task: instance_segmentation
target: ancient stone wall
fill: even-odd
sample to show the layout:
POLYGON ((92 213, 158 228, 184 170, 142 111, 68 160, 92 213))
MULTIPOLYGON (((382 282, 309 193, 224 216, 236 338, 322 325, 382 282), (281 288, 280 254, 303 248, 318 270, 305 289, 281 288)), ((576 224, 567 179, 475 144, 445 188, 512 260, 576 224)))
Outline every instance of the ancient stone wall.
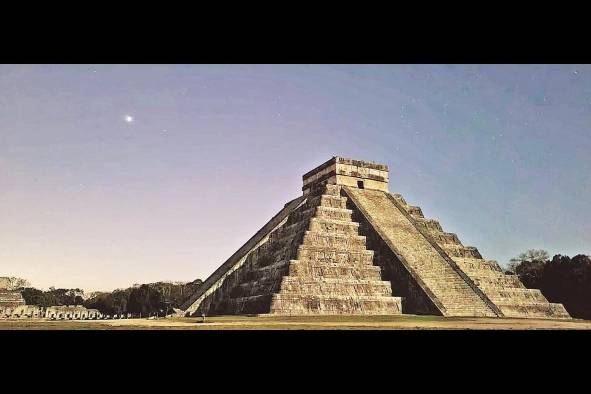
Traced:
POLYGON ((22 294, 18 291, 0 290, 0 307, 14 307, 25 304, 25 300, 23 299, 22 294))
POLYGON ((17 305, 19 306, 5 307, 0 306, 0 319, 41 319, 43 318, 61 320, 75 320, 98 319, 102 317, 102 315, 97 309, 88 309, 82 306, 60 306, 42 307, 35 305, 17 305))
POLYGON ((361 186, 368 189, 388 191, 388 167, 374 162, 353 160, 340 157, 334 157, 303 176, 303 186, 302 188, 304 195, 307 195, 313 187, 328 184, 333 184, 357 187, 361 186))

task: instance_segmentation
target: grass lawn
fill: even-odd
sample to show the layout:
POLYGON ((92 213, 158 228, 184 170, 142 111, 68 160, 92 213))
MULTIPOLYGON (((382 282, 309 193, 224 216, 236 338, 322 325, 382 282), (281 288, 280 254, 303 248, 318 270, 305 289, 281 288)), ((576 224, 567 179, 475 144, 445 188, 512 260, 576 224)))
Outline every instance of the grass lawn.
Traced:
POLYGON ((585 320, 561 320, 498 318, 448 318, 436 316, 420 316, 412 315, 390 316, 268 316, 229 316, 207 317, 205 323, 201 323, 201 318, 171 318, 154 320, 142 319, 136 319, 85 321, 16 320, 0 320, 0 330, 335 330, 348 330, 367 329, 371 330, 414 329, 591 329, 591 321, 585 320))

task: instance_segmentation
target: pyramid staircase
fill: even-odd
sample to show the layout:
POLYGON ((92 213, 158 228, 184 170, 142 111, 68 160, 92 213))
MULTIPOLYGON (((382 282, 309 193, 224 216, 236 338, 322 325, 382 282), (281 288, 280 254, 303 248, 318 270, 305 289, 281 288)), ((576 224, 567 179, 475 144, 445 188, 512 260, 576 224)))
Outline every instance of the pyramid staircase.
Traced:
POLYGON ((359 224, 351 220, 351 211, 346 208, 346 198, 340 195, 340 187, 335 185, 325 185, 309 195, 304 202, 290 213, 284 224, 269 234, 267 242, 250 252, 242 265, 226 278, 222 287, 202 302, 202 309, 209 315, 240 314, 262 314, 293 315, 338 314, 392 315, 401 313, 401 298, 392 296, 391 284, 381 279, 380 268, 372 264, 373 252, 365 248, 365 237, 358 235, 359 224))
POLYGON ((442 315, 447 316, 483 316, 494 317, 498 315, 494 306, 483 295, 473 288, 457 270, 433 246, 404 214, 395 206, 388 193, 376 190, 366 190, 344 187, 345 192, 356 206, 361 208, 381 238, 386 241, 406 270, 408 270, 421 289, 442 315))

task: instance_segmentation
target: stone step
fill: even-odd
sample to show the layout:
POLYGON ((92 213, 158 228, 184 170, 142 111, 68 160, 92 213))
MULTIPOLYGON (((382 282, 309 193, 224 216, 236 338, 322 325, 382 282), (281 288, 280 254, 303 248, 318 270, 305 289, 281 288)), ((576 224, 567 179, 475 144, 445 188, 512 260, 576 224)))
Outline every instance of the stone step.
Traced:
POLYGON ((455 244, 441 244, 440 247, 444 250, 446 254, 453 259, 457 257, 464 258, 474 258, 478 259, 482 258, 482 257, 476 248, 471 246, 466 246, 455 244))
POLYGON ((302 261, 313 261, 321 263, 337 263, 360 264, 372 264, 374 252, 366 249, 352 250, 337 248, 331 248, 308 245, 299 245, 297 253, 297 260, 302 261))
POLYGON ((496 315, 490 311, 485 310, 481 308, 475 307, 474 308, 464 305, 459 306, 446 306, 446 316, 465 317, 496 317, 496 315))
POLYGON ((329 233, 337 234, 358 235, 359 223, 353 222, 330 219, 314 217, 310 219, 308 230, 312 232, 329 233))
POLYGON ((333 208, 327 207, 319 206, 315 208, 315 212, 313 216, 321 218, 325 218, 338 220, 345 221, 351 221, 352 210, 339 208, 333 208))
POLYGON ((492 260, 485 260, 480 258, 468 257, 454 257, 452 258, 463 270, 474 271, 478 272, 478 271, 498 273, 503 274, 503 272, 501 268, 496 261, 492 260))
MULTIPOLYGON (((367 250, 364 244, 340 242, 342 243, 334 243, 331 245, 323 245, 318 242, 314 243, 303 243, 298 247, 298 251, 305 249, 319 250, 323 250, 327 252, 363 252, 367 250)), ((301 260, 303 258, 297 257, 297 260, 301 260)), ((300 256, 299 254, 296 256, 300 256)))
POLYGON ((390 193, 392 197, 394 197, 395 200, 406 209, 408 210, 407 206, 409 205, 407 203, 401 194, 397 193, 390 193))
POLYGON ((294 260, 289 264, 289 275, 305 277, 344 278, 342 279, 368 279, 381 280, 381 271, 380 267, 365 263, 353 265, 354 264, 340 263, 332 263, 306 262, 294 260))
POLYGON ((334 295, 383 295, 388 296, 393 293, 389 281, 382 281, 379 275, 375 278, 365 278, 361 279, 349 278, 332 278, 316 276, 306 276, 298 275, 277 277, 270 275, 259 279, 245 281, 233 287, 230 291, 230 298, 240 298, 273 293, 281 292, 288 293, 300 293, 334 295))
POLYGON ((440 224, 437 220, 421 218, 419 218, 414 220, 419 228, 421 228, 429 232, 435 232, 439 233, 443 232, 443 230, 440 224))
POLYGON ((431 232, 431 234, 430 234, 435 241, 440 247, 444 244, 446 244, 462 246, 462 244, 459 239, 455 233, 439 232, 431 232))
POLYGON ((320 206, 327 207, 346 209, 346 204, 347 200, 346 197, 330 195, 328 194, 324 194, 322 195, 309 197, 306 203, 307 206, 312 207, 320 206))
POLYGON ((304 235, 302 243, 305 245, 310 245, 326 247, 345 248, 353 247, 354 248, 361 248, 365 249, 366 241, 366 237, 355 234, 344 234, 325 232, 306 231, 304 235))
POLYGON ((547 303, 546 299, 543 295, 540 290, 536 289, 518 288, 505 288, 481 286, 481 288, 492 301, 496 304, 505 302, 509 299, 511 303, 547 303))
POLYGON ((309 196, 323 195, 327 195, 340 196, 340 194, 341 186, 328 184, 322 185, 319 184, 312 187, 310 191, 309 196))
POLYGON ((302 294, 284 295, 280 293, 273 296, 271 308, 271 314, 282 315, 313 315, 324 314, 347 315, 394 315, 402 313, 401 298, 380 296, 369 297, 359 296, 355 297, 339 296, 325 296, 302 294))
POLYGON ((405 207, 406 211, 415 219, 424 218, 424 216, 420 207, 416 206, 411 206, 409 205, 405 207))
POLYGON ((499 303, 498 305, 503 313, 507 317, 534 318, 548 318, 569 319, 570 317, 568 313, 562 304, 546 303, 517 304, 509 302, 499 303))
POLYGON ((516 275, 506 275, 499 273, 493 276, 492 274, 480 275, 470 273, 469 275, 473 280, 481 289, 488 288, 498 289, 501 288, 525 288, 522 283, 516 275))
POLYGON ((392 296, 391 282, 379 280, 365 280, 337 278, 309 277, 284 276, 280 288, 279 294, 303 294, 329 296, 349 296, 353 297, 360 296, 392 296))

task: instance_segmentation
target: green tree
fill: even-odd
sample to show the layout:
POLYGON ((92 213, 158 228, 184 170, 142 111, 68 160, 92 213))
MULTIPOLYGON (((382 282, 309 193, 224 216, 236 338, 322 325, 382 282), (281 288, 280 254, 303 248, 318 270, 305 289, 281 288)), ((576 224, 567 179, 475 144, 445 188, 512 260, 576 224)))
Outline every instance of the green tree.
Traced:
POLYGON ((511 259, 508 266, 508 270, 515 273, 516 267, 522 263, 527 261, 530 262, 542 263, 548 261, 549 255, 547 251, 543 250, 530 249, 525 252, 521 253, 518 257, 511 259))
POLYGON ((523 284, 528 288, 538 288, 550 302, 562 303, 572 317, 578 318, 591 319, 591 260, 589 256, 580 254, 573 257, 556 255, 549 262, 543 253, 528 253, 529 251, 520 255, 513 265, 513 272, 518 275, 523 284))

